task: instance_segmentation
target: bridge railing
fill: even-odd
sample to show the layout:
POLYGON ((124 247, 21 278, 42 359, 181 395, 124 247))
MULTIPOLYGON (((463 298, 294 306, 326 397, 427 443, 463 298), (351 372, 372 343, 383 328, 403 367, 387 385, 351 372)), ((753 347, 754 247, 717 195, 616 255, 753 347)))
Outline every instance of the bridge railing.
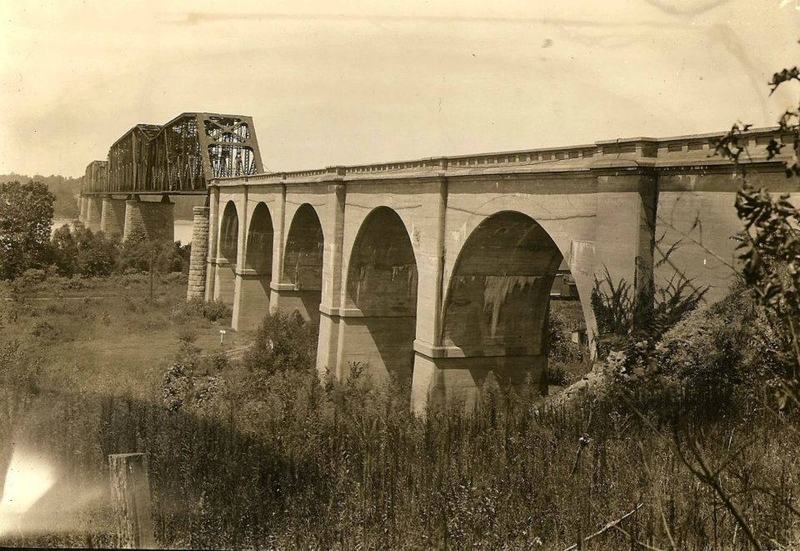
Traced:
MULTIPOLYGON (((544 170, 564 171, 586 169, 601 161, 630 160, 640 164, 656 166, 683 165, 699 165, 729 162, 714 155, 715 143, 724 133, 713 133, 661 138, 642 137, 600 141, 590 144, 572 146, 429 158, 405 161, 330 167, 320 169, 278 172, 248 176, 246 180, 267 183, 275 183, 283 181, 321 181, 333 177, 365 178, 389 176, 396 174, 409 176, 417 174, 433 175, 446 171, 450 173, 465 173, 497 169, 526 170, 539 167, 544 170)), ((764 148, 771 139, 787 144, 792 143, 793 137, 788 134, 781 134, 778 128, 752 129, 745 133, 743 141, 753 152, 750 160, 761 161, 766 159, 764 148)), ((219 178, 220 182, 232 181, 238 178, 219 178)))

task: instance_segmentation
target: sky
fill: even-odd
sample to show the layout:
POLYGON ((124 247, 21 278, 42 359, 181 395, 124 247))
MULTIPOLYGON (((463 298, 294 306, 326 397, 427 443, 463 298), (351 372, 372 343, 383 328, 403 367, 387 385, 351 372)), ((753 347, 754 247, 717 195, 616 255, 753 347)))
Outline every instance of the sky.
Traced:
POLYGON ((436 156, 591 143, 601 140, 637 136, 661 137, 724 130, 738 120, 761 126, 773 125, 782 112, 800 97, 800 86, 794 84, 769 97, 768 80, 775 71, 800 62, 800 0, 767 0, 441 1, 273 1, 50 1, 0 0, 0 173, 81 175, 89 161, 106 158, 110 144, 137 123, 163 124, 182 112, 201 111, 252 115, 264 164, 268 170, 290 170, 436 156))

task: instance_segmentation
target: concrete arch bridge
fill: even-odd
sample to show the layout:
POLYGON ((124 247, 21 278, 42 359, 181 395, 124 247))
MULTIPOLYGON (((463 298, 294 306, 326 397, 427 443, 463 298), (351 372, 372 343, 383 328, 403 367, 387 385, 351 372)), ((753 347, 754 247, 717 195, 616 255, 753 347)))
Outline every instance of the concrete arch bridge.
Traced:
MULTIPOLYGON (((268 311, 298 311, 319 328, 317 367, 342 378, 354 362, 366 362, 374 378, 397 376, 411 381, 413 409, 421 412, 431 400, 473 397, 491 371, 501 383, 520 384, 527 375, 541 381, 546 363, 545 334, 551 285, 563 261, 568 265, 575 282, 590 336, 597 328, 589 300, 595 277, 608 271, 613 279, 632 282, 636 301, 649 300, 654 283, 679 270, 711 290, 708 296, 713 301, 724 295, 732 274, 735 242, 729 238, 740 229, 732 203, 740 180, 734 165, 712 156, 715 133, 662 139, 640 138, 599 142, 586 145, 212 179, 209 183, 209 208, 195 208, 196 236, 208 237, 195 243, 189 295, 224 301, 233 307, 233 328, 252 329, 268 311)), ((790 191, 780 160, 755 156, 747 169, 753 182, 776 191, 790 191)), ((775 129, 752 130, 746 138, 754 148, 777 136, 775 129)))

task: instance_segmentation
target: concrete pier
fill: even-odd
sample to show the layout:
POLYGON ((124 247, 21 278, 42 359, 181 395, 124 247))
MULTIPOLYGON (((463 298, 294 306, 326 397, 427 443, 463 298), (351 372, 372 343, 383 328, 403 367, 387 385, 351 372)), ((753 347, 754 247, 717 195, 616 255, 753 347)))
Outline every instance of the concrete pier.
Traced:
POLYGON ((124 232, 126 207, 126 203, 125 199, 115 199, 110 196, 102 198, 102 207, 100 225, 99 230, 110 236, 116 235, 121 237, 124 232))
POLYGON ((86 209, 84 225, 93 232, 100 231, 101 227, 102 211, 102 197, 95 195, 86 196, 86 209))
POLYGON ((125 216, 123 240, 134 238, 153 240, 174 240, 174 220, 173 215, 174 205, 165 194, 161 202, 143 201, 136 196, 125 201, 125 216))

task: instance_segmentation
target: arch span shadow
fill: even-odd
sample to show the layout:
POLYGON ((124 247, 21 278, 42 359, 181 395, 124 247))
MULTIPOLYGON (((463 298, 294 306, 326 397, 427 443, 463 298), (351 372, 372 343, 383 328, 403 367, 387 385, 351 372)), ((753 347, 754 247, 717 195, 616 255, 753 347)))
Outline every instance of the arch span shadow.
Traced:
POLYGON ((239 219, 236 207, 233 201, 228 201, 223 211, 220 230, 217 259, 217 265, 215 273, 214 299, 218 300, 227 305, 232 307, 234 302, 235 282, 235 271, 238 260, 238 243, 239 219))
POLYGON ((448 377, 471 392, 481 388, 491 372, 500 385, 534 384, 543 393, 547 392, 546 372, 548 360, 548 323, 551 293, 564 259, 558 247, 543 227, 527 215, 514 211, 503 211, 488 217, 469 236, 458 256, 449 285, 444 307, 442 342, 447 357, 438 362, 440 367, 454 368, 448 377))
POLYGON ((355 313, 343 318, 344 343, 343 370, 347 370, 347 364, 358 362, 368 366, 368 371, 375 379, 384 380, 389 377, 402 385, 410 383, 414 360, 413 344, 416 330, 416 318, 418 271, 413 249, 406 227, 398 215, 388 207, 379 207, 371 212, 364 221, 355 241, 348 268, 346 287, 346 307, 355 313))
POLYGON ((280 281, 283 287, 280 292, 279 309, 285 312, 297 311, 306 321, 319 328, 319 308, 321 300, 324 244, 324 235, 318 215, 312 206, 306 203, 299 207, 292 220, 287 237, 284 256, 283 269, 280 281))

